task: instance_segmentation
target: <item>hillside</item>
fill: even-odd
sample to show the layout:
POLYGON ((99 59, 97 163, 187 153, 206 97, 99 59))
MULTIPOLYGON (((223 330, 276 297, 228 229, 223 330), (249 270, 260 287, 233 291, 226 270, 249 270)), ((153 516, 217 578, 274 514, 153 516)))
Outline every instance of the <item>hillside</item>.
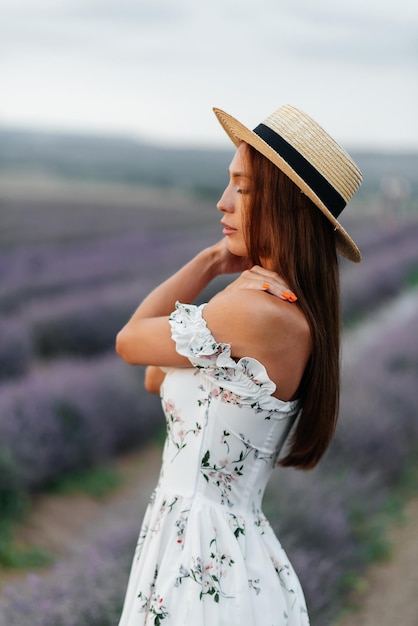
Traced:
MULTIPOLYGON (((201 196, 216 197, 226 180, 226 172, 233 149, 222 149, 165 147, 149 144, 133 138, 98 136, 17 130, 0 128, 0 173, 22 172, 28 174, 45 174, 77 180, 103 181, 133 185, 144 184, 166 188, 176 187, 191 191, 201 196)), ((364 174, 364 181, 360 194, 381 193, 383 184, 385 193, 405 196, 418 196, 418 153, 386 153, 352 151, 352 155, 364 174)))

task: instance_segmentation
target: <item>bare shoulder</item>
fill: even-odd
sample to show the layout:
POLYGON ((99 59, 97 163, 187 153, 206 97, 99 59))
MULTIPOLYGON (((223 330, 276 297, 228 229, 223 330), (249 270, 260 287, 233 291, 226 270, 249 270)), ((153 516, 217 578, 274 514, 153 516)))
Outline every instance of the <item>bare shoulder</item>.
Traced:
POLYGON ((263 291, 247 290, 230 291, 222 292, 207 304, 204 310, 204 317, 216 341, 231 344, 231 353, 234 358, 252 357, 264 364, 270 377, 276 384, 278 391, 277 395, 285 400, 290 399, 296 391, 312 349, 310 329, 305 316, 298 304, 284 301, 263 291))
POLYGON ((218 341, 237 345, 252 346, 254 339, 261 348, 266 340, 266 346, 272 349, 272 338, 276 345, 285 344, 298 338, 305 342, 310 335, 309 326, 305 316, 297 304, 284 301, 263 291, 247 290, 241 290, 232 292, 221 292, 207 304, 204 310, 204 315, 209 327, 218 341))

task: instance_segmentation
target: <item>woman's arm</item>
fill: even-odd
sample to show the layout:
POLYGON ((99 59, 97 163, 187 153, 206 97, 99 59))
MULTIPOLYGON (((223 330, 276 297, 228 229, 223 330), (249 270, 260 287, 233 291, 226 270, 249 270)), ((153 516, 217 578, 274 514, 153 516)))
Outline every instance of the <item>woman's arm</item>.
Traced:
POLYGON ((171 333, 168 317, 174 309, 177 300, 186 303, 192 303, 213 278, 221 274, 239 272, 248 267, 248 259, 232 255, 228 250, 226 241, 222 240, 216 244, 202 251, 172 276, 149 294, 141 304, 128 322, 117 335, 116 344, 116 349, 121 358, 131 364, 185 367, 191 366, 188 359, 179 355, 171 338, 171 333))

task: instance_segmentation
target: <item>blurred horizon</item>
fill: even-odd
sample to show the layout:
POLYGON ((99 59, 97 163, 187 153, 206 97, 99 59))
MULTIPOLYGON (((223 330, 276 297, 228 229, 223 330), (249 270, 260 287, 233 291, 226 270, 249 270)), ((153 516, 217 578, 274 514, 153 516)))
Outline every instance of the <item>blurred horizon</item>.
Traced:
MULTIPOLYGON (((185 193, 197 198, 216 202, 226 183, 228 167, 234 151, 233 143, 226 147, 160 145, 134 137, 92 134, 88 133, 59 132, 22 129, 6 129, 0 126, 0 184, 3 191, 6 187, 15 195, 22 192, 22 186, 40 191, 40 182, 45 187, 47 182, 76 185, 117 186, 125 194, 135 187, 151 188, 160 193, 170 191, 185 193)), ((351 155, 363 173, 363 182, 350 205, 349 216, 357 211, 380 212, 396 205, 398 211, 418 211, 418 151, 349 150, 351 155)))
MULTIPOLYGON (((165 150, 191 150, 213 152, 233 153, 235 146, 230 142, 213 143, 204 139, 188 142, 179 138, 171 140, 149 135, 127 131, 113 130, 105 128, 100 129, 96 128, 80 127, 51 126, 39 124, 6 124, 0 118, 0 134, 16 134, 36 137, 37 136, 100 140, 131 142, 147 147, 165 150)), ((354 142, 342 146, 349 153, 392 155, 400 154, 407 155, 418 155, 418 145, 403 145, 402 143, 391 145, 355 144, 354 142)), ((4 148, 0 146, 0 154, 4 148)))

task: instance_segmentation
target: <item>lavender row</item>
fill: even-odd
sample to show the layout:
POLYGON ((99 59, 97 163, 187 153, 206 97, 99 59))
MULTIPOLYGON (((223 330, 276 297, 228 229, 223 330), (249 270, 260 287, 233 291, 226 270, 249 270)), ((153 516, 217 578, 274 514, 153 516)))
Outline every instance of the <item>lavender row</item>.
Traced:
POLYGON ((47 299, 58 295, 86 293, 91 289, 118 284, 128 281, 138 281, 140 276, 160 272, 178 258, 182 259, 187 250, 196 251, 191 239, 180 244, 174 235, 169 236, 159 233, 151 237, 137 232, 94 242, 72 245, 59 244, 34 248, 28 247, 20 247, 0 255, 0 312, 6 313, 15 312, 34 300, 47 299))
MULTIPOLYGON (((418 440, 416 381, 418 373, 418 347, 411 339, 418 336, 418 297, 413 293, 390 312, 387 320, 383 319, 346 334, 346 353, 343 377, 341 416, 334 442, 324 460, 315 471, 307 473, 281 469, 276 471, 269 486, 265 509, 297 570, 303 584, 313 622, 318 626, 329 626, 338 609, 346 580, 365 565, 368 557, 367 544, 360 543, 361 522, 371 518, 379 509, 411 457, 418 440)), ((88 555, 84 553, 56 566, 48 577, 31 576, 28 580, 6 590, 0 602, 0 616, 6 624, 24 626, 75 626, 111 626, 117 622, 126 582, 126 577, 138 529, 138 522, 129 523, 119 520, 119 529, 98 529, 98 537, 88 555)))
POLYGON ((382 205, 380 212, 370 211, 364 206, 358 208, 357 214, 344 221, 344 226, 364 254, 368 255, 374 250, 391 247, 396 244, 411 227, 416 229, 417 225, 416 213, 412 213, 386 214, 382 205))
POLYGON ((119 236, 125 233, 167 233, 187 227, 189 222, 202 226, 213 221, 213 215, 216 210, 214 202, 197 201, 183 194, 162 192, 148 188, 134 187, 117 187, 102 185, 91 186, 65 185, 32 187, 20 179, 15 188, 0 187, 0 209, 2 221, 2 227, 0 231, 0 250, 9 250, 21 246, 26 248, 37 249, 59 243, 65 246, 75 246, 119 236))
POLYGON ((58 476, 73 470, 101 463, 118 452, 146 441, 161 421, 158 399, 143 391, 143 374, 141 368, 130 368, 112 354, 95 360, 56 361, 49 367, 36 370, 20 380, 0 387, 0 464, 4 464, 8 471, 4 475, 0 486, 2 490, 8 492, 40 489, 58 476))
POLYGON ((363 259, 360 267, 347 262, 342 265, 342 308, 345 319, 364 314, 372 310, 382 303, 398 294, 407 285, 412 274, 416 273, 418 268, 418 220, 412 220, 400 227, 393 227, 381 232, 381 238, 372 246, 363 250, 363 259))
POLYGON ((0 235, 0 311, 14 313, 31 301, 66 294, 72 294, 129 280, 133 281, 149 273, 157 273, 167 267, 178 258, 181 262, 212 238, 220 235, 220 226, 216 219, 216 207, 209 209, 204 202, 194 203, 189 199, 161 194, 155 198, 143 189, 129 195, 122 188, 117 194, 114 190, 96 191, 96 196, 84 193, 78 195, 76 187, 71 193, 62 191, 51 198, 19 200, 0 196, 0 209, 2 217, 2 229, 0 235))
POLYGON ((24 376, 29 370, 34 354, 34 348, 33 341, 28 326, 24 323, 22 319, 8 318, 0 318, 0 380, 24 376))
POLYGON ((113 527, 98 530, 95 544, 81 551, 68 560, 56 565, 48 575, 43 577, 32 574, 24 581, 6 589, 0 599, 0 623, 9 626, 115 626, 120 616, 124 591, 126 586, 130 561, 133 553, 138 527, 138 521, 120 519, 113 527))
POLYGON ((130 317, 140 302, 154 285, 145 278, 138 284, 133 283, 112 286, 105 289, 96 289, 87 293, 81 293, 56 299, 37 302, 28 307, 24 315, 25 325, 30 335, 34 354, 44 359, 56 358, 62 355, 93 356, 114 348, 116 334, 130 317))

